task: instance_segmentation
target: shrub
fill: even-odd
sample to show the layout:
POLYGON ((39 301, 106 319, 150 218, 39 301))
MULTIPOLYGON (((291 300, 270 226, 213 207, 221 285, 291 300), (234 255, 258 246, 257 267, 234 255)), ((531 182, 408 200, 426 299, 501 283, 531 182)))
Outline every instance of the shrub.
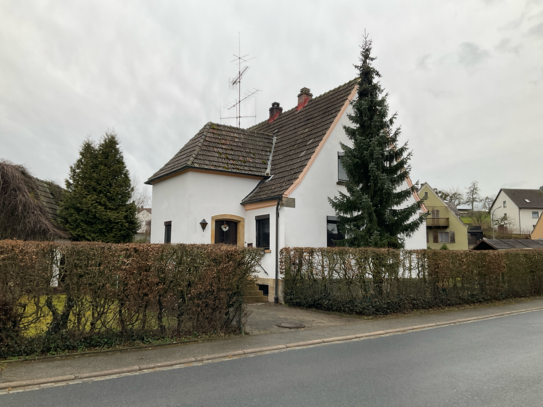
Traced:
POLYGON ((0 357, 4 357, 43 353, 166 338, 176 338, 196 334, 229 333, 239 331, 243 308, 243 297, 250 282, 253 269, 261 254, 255 249, 241 249, 234 246, 218 245, 168 245, 81 243, 61 244, 49 242, 0 241, 0 357))
POLYGON ((443 306, 474 303, 516 297, 523 297, 543 294, 543 251, 534 250, 502 251, 401 250, 361 248, 284 248, 281 253, 281 271, 284 275, 284 296, 286 304, 354 314, 375 315, 443 306))

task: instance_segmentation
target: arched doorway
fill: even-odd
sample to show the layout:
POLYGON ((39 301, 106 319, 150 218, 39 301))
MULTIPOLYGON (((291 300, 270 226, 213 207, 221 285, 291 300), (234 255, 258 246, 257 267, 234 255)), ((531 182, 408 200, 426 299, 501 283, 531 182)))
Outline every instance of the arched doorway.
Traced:
POLYGON ((245 222, 243 217, 229 214, 213 215, 211 221, 211 243, 220 243, 236 245, 243 248, 245 242, 244 240, 245 222))

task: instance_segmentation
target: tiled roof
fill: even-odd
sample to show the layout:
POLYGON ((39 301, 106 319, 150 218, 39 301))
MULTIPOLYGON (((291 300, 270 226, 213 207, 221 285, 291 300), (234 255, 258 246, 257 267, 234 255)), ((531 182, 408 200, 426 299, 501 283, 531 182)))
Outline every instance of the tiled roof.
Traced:
POLYGON ((452 212, 458 217, 460 217, 460 213, 457 208, 455 204, 454 203, 449 201, 445 201, 445 202, 452 212))
POLYGON ((58 203, 54 199, 49 189, 48 185, 44 182, 36 178, 34 178, 35 183, 37 192, 39 196, 39 198, 45 209, 49 218, 54 221, 57 219, 58 208, 59 210, 58 203))
POLYGON ((536 240, 524 239, 492 239, 482 238, 484 239, 471 249, 474 250, 486 250, 493 249, 497 250, 516 249, 543 249, 543 243, 536 240))
POLYGON ((276 135, 277 139, 272 159, 271 170, 272 178, 261 183, 241 202, 245 204, 280 197, 297 180, 344 105, 356 84, 357 80, 355 79, 324 94, 310 100, 305 107, 298 111, 294 108, 281 114, 269 124, 267 120, 249 129, 276 135))
POLYGON ((196 168, 254 175, 265 176, 271 151, 273 136, 257 129, 245 129, 209 122, 167 163, 145 183, 150 184, 164 177, 189 168, 196 168))
POLYGON ((530 209, 531 208, 535 209, 539 209, 543 208, 543 191, 536 189, 502 189, 503 192, 514 202, 517 207, 530 209))

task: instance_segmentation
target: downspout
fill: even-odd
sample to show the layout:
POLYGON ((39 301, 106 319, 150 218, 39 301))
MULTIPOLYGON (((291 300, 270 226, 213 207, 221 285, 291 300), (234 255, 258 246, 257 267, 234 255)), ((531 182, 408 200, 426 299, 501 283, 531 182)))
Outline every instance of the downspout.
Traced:
POLYGON ((275 261, 275 292, 274 303, 277 304, 279 303, 278 292, 278 287, 279 265, 278 267, 279 259, 279 233, 278 235, 279 227, 279 209, 281 198, 278 198, 277 202, 276 211, 276 216, 275 239, 275 252, 276 256, 275 261))
POLYGON ((519 232, 517 233, 521 234, 522 233, 521 222, 521 209, 520 206, 518 210, 519 222, 519 232))

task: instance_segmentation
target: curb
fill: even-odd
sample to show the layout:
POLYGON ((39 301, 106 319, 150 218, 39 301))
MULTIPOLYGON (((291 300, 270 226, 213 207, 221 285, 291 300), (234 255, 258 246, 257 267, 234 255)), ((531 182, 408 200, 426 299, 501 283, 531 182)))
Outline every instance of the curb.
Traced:
POLYGON ((481 316, 434 323, 372 332, 361 334, 336 337, 293 343, 284 345, 280 345, 209 355, 193 358, 188 358, 179 360, 134 366, 123 368, 97 372, 62 376, 33 380, 0 383, 0 390, 9 390, 16 388, 42 385, 84 379, 102 377, 148 371, 160 368, 179 366, 189 366, 193 363, 221 359, 232 358, 237 356, 262 353, 272 351, 284 350, 293 348, 304 347, 362 339, 372 338, 386 335, 404 333, 443 326, 447 326, 511 315, 543 310, 543 306, 534 308, 512 311, 481 316))

